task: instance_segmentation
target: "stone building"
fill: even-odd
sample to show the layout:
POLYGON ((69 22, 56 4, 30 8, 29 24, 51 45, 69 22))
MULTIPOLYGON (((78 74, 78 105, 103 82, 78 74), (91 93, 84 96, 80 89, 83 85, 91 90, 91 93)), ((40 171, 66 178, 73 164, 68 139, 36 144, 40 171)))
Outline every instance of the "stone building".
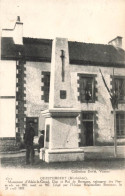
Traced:
POLYGON ((125 143, 125 52, 122 48, 122 37, 119 36, 112 40, 106 45, 69 41, 63 38, 55 38, 54 40, 23 37, 23 24, 18 17, 13 29, 3 29, 1 43, 0 88, 0 105, 2 113, 0 115, 0 136, 1 144, 4 149, 13 149, 19 147, 16 145, 23 142, 23 137, 25 130, 28 125, 29 121, 33 121, 35 130, 35 141, 37 142, 40 130, 45 129, 45 136, 46 158, 48 162, 56 159, 59 153, 61 159, 71 160, 82 159, 82 146, 113 145, 114 131, 114 116, 109 93, 106 88, 99 69, 100 68, 108 87, 111 91, 115 90, 118 98, 118 107, 116 110, 116 120, 117 142, 120 145, 125 143))

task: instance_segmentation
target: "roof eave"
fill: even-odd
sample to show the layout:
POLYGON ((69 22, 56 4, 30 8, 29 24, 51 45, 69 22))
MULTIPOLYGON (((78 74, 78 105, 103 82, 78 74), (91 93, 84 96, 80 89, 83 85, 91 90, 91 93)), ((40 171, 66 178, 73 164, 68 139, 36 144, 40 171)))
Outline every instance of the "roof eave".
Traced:
POLYGON ((104 62, 90 61, 80 60, 70 59, 70 64, 80 65, 85 66, 83 65, 94 66, 100 66, 109 67, 113 67, 124 68, 125 66, 125 61, 124 63, 116 62, 104 62))
POLYGON ((22 59, 26 61, 40 62, 46 62, 51 63, 51 58, 45 57, 47 58, 40 58, 42 57, 38 58, 40 57, 34 57, 24 56, 26 57, 22 56, 18 57, 14 56, 8 56, 2 55, 1 58, 1 60, 17 60, 22 59))

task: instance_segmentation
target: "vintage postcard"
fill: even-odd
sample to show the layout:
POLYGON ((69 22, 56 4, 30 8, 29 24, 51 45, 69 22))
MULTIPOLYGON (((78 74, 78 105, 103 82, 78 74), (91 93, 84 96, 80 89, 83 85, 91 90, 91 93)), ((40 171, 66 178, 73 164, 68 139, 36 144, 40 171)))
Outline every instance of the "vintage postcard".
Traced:
POLYGON ((125 30, 124 26, 125 22, 125 0, 119 0, 115 1, 111 0, 77 0, 79 1, 69 0, 0 0, 0 42, 1 46, 0 53, 0 152, 0 196, 21 196, 25 195, 48 196, 71 196, 100 196, 125 196, 125 30))

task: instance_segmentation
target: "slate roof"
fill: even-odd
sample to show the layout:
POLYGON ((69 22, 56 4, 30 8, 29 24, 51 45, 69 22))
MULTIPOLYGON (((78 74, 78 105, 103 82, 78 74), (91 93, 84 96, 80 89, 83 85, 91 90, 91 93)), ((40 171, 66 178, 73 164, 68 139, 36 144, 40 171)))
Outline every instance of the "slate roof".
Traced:
POLYGON ((123 49, 119 48, 115 48, 115 47, 111 45, 97 44, 88 43, 74 42, 69 42, 69 55, 71 59, 70 59, 72 64, 73 61, 73 63, 77 62, 79 64, 88 63, 86 64, 92 63, 101 64, 99 63, 108 64, 125 64, 125 52, 123 49))
MULTIPOLYGON (((69 49, 69 55, 70 63, 73 64, 82 64, 80 65, 89 64, 104 65, 108 66, 113 65, 113 66, 117 65, 125 66, 125 52, 123 49, 117 48, 111 45, 97 44, 78 42, 73 42, 69 41, 68 43, 69 49)), ((24 59, 28 60, 29 61, 40 61, 51 62, 52 44, 52 40, 48 39, 41 39, 27 38, 23 38, 23 45, 15 45, 13 39, 14 38, 2 38, 1 43, 1 55, 2 59, 18 59, 20 55, 22 55, 24 59)))
POLYGON ((24 47, 26 59, 33 60, 33 59, 51 62, 52 45, 52 40, 44 39, 37 39, 27 38, 23 38, 24 47))
POLYGON ((15 45, 13 39, 14 38, 10 38, 6 37, 7 38, 2 38, 1 43, 1 58, 4 59, 16 59, 18 57, 18 53, 19 51, 23 51, 24 54, 24 51, 23 46, 19 45, 15 45))
POLYGON ((10 37, 8 38, 4 37, 6 38, 2 38, 1 43, 1 55, 2 59, 14 59, 14 60, 18 59, 20 55, 21 54, 26 60, 33 61, 44 61, 51 62, 51 58, 52 44, 52 40, 42 39, 24 38, 23 39, 23 45, 15 45, 13 40, 14 39, 10 37), (20 51, 20 54, 19 53, 20 51))

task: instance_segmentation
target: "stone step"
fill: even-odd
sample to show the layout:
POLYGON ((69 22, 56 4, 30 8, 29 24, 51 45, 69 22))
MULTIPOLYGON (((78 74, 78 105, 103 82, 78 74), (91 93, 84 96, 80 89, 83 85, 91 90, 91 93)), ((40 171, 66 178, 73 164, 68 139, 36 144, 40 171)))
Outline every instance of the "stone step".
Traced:
MULTIPOLYGON (((85 155, 85 159, 98 159, 113 158, 114 156, 114 146, 91 146, 87 147, 82 147, 82 148, 84 151, 85 155)), ((125 158, 125 146, 117 146, 117 158, 125 158)))

